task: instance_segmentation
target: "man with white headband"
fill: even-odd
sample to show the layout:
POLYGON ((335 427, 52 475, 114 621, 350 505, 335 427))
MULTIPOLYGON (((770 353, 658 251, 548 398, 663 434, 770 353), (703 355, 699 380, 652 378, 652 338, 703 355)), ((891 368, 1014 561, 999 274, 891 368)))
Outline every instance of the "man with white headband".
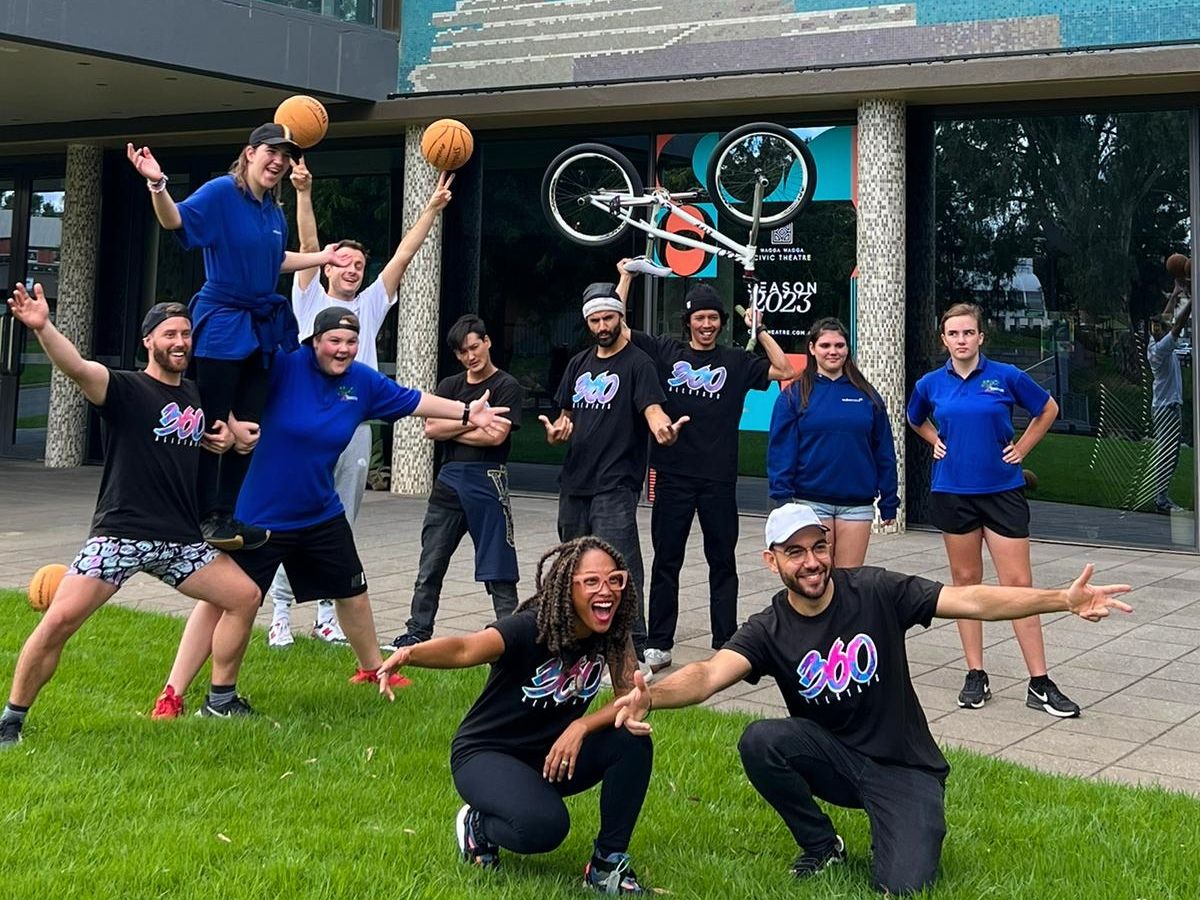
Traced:
POLYGON ((570 359, 554 400, 562 412, 554 422, 540 415, 550 445, 569 443, 560 478, 558 533, 563 541, 591 534, 609 542, 625 557, 636 594, 637 613, 633 636, 639 662, 643 661, 646 638, 643 596, 644 575, 636 513, 646 468, 648 430, 660 445, 673 444, 688 417, 672 422, 662 408, 665 397, 652 359, 632 345, 623 333, 624 304, 612 283, 595 283, 584 291, 582 312, 596 345, 570 359))

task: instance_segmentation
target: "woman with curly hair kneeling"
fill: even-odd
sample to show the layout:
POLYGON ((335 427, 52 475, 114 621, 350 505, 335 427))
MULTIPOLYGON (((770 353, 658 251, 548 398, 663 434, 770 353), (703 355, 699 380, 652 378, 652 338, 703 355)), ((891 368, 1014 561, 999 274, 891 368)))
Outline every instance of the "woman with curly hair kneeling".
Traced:
POLYGON ((539 560, 534 593, 514 614, 468 636, 439 638, 397 650, 379 669, 381 692, 390 693, 385 675, 402 666, 449 669, 491 664, 491 672, 482 692, 465 717, 452 741, 451 768, 456 788, 466 803, 457 815, 456 834, 463 860, 485 867, 498 866, 500 847, 519 853, 543 853, 559 847, 569 831, 570 819, 562 798, 600 785, 600 828, 584 876, 584 886, 609 894, 642 892, 626 851, 647 791, 653 762, 650 739, 614 729, 615 711, 611 703, 589 715, 584 715, 600 687, 605 664, 611 670, 618 697, 632 688, 632 673, 637 671, 630 634, 636 607, 623 557, 612 546, 591 535, 558 545, 539 560))

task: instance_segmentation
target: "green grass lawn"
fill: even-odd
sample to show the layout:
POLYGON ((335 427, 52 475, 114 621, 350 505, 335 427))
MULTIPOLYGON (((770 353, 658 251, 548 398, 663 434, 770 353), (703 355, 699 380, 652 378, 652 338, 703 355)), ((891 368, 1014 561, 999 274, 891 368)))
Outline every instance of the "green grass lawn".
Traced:
MULTIPOLYGON (((113 607, 102 610, 68 646, 59 672, 29 717, 24 744, 0 755, 0 863, 6 897, 36 897, 578 897, 581 872, 597 822, 597 791, 568 800, 575 826, 563 847, 545 856, 520 858, 507 853, 501 873, 477 872, 456 861, 451 822, 459 805, 447 766, 449 740, 487 673, 415 671, 415 683, 388 706, 369 688, 346 685, 352 662, 348 651, 301 639, 289 652, 269 652, 256 632, 240 685, 261 714, 249 721, 180 720, 154 723, 146 713, 170 664, 182 621, 113 607)), ((1011 764, 953 751, 942 881, 931 895, 940 898, 1194 898, 1200 878, 1200 803, 1188 796, 1042 775, 1011 764)), ((864 814, 835 810, 834 819, 849 848, 851 863, 802 888, 790 882, 786 869, 796 851, 778 818, 757 796, 744 777, 734 748, 748 716, 690 710, 656 715, 655 775, 631 850, 642 881, 674 897, 869 897, 869 838, 864 814)), ((8 684, 20 643, 37 621, 21 593, 0 591, 0 677, 8 684)))

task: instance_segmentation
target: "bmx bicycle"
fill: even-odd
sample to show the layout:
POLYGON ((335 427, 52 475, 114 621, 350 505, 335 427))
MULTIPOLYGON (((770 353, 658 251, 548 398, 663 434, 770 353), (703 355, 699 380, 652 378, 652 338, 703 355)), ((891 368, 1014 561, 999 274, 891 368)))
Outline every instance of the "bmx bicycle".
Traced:
POLYGON ((753 281, 759 228, 780 228, 795 219, 811 200, 817 184, 814 159, 805 142, 783 126, 763 122, 744 125, 726 134, 715 146, 708 163, 706 177, 707 191, 700 187, 677 193, 658 188, 646 189, 636 168, 624 154, 604 144, 586 143, 569 147, 553 160, 543 176, 541 195, 543 209, 550 223, 569 240, 585 246, 603 246, 618 240, 632 227, 647 234, 647 257, 658 239, 738 261, 747 279, 753 281), (686 210, 685 204, 707 200, 715 205, 720 216, 749 229, 749 240, 743 245, 686 210), (690 225, 695 235, 668 231, 656 223, 665 221, 671 215, 690 225))

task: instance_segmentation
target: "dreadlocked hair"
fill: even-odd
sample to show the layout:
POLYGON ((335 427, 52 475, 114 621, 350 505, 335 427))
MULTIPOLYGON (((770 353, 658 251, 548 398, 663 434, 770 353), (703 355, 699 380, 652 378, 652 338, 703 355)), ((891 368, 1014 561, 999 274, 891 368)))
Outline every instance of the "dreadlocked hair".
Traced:
POLYGON ((807 408, 818 369, 811 347, 825 331, 839 333, 847 342, 847 354, 843 367, 843 372, 850 384, 867 396, 877 408, 882 409, 883 403, 878 393, 858 368, 849 350, 849 336, 845 327, 838 318, 828 317, 817 320, 811 328, 805 342, 805 365, 801 373, 794 383, 795 389, 792 393, 792 401, 801 411, 807 408))
MULTIPOLYGON (((612 545, 594 536, 584 536, 560 544, 543 555, 537 565, 534 595, 522 603, 520 609, 537 609, 537 640, 546 645, 550 652, 556 654, 580 648, 582 642, 575 634, 576 617, 572 598, 573 580, 582 557, 588 550, 597 549, 609 555, 617 569, 626 569, 624 557, 612 545)), ((614 684, 627 684, 626 651, 629 644, 636 604, 633 581, 627 580, 609 630, 586 640, 605 658, 614 684)))

